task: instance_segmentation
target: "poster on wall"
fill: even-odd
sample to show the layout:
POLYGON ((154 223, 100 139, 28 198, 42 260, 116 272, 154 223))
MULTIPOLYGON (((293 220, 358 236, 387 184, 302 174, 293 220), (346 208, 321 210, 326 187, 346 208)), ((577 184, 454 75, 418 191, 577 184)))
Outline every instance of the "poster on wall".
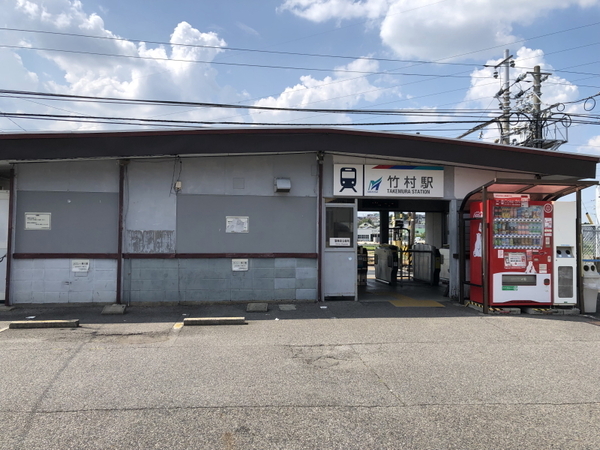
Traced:
POLYGON ((79 272, 77 273, 85 272, 85 273, 89 272, 90 265, 90 261, 88 260, 72 260, 71 263, 71 271, 74 272, 79 272))
POLYGON ((45 213, 25 212, 25 230, 51 230, 51 213, 45 213))
POLYGON ((226 233, 249 233, 249 216, 226 216, 226 233))
POLYGON ((247 271, 249 266, 248 259, 232 259, 232 271, 236 272, 247 271))
POLYGON ((331 237, 329 241, 329 246, 332 247, 349 247, 352 245, 351 238, 341 238, 331 237))

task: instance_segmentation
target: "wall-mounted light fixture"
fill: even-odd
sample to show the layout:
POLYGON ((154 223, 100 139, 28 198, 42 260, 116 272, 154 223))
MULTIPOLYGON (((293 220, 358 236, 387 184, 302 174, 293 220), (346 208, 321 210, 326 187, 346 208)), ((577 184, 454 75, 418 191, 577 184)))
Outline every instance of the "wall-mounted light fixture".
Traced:
POLYGON ((274 191, 276 192, 285 193, 290 192, 291 188, 291 180, 288 178, 275 178, 274 181, 274 191))

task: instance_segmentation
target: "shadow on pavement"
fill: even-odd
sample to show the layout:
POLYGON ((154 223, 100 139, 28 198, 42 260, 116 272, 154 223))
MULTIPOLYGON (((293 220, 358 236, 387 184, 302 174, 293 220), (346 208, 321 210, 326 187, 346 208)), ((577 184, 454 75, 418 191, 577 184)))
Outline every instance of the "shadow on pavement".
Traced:
MULTIPOLYGON (((268 303, 267 312, 246 312, 248 303, 181 305, 140 306, 133 304, 127 308, 124 315, 101 315, 104 305, 18 305, 9 311, 0 311, 0 322, 8 322, 20 320, 62 320, 79 319, 81 324, 124 323, 172 323, 181 322, 184 318, 199 317, 245 317, 247 321, 270 320, 344 319, 393 318, 422 318, 483 317, 483 313, 448 299, 439 303, 444 307, 398 307, 387 301, 330 301, 315 303, 268 303)), ((552 315, 535 316, 523 314, 517 317, 533 319, 578 320, 600 320, 597 315, 562 316, 552 315)))

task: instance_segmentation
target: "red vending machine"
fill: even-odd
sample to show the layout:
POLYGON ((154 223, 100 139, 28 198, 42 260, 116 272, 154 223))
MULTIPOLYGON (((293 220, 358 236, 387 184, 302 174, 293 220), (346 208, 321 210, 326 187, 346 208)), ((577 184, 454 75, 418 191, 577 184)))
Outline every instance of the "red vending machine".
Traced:
POLYGON ((487 201, 487 217, 483 217, 483 202, 473 202, 470 211, 471 220, 470 239, 470 278, 471 282, 470 295, 471 301, 483 304, 483 288, 472 285, 482 285, 484 269, 486 269, 489 293, 489 306, 539 306, 552 304, 553 224, 553 202, 530 201, 529 195, 501 194, 493 194, 493 198, 487 201), (482 247, 483 239, 487 239, 487 263, 482 260, 482 247), (487 223, 487 236, 483 236, 482 219, 487 223))

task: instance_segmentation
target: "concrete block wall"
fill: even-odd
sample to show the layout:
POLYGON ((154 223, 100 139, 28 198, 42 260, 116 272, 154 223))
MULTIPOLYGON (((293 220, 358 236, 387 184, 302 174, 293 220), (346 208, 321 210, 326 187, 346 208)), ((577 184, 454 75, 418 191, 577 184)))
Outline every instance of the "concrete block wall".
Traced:
POLYGON ((114 303, 116 299, 116 272, 117 264, 116 260, 99 259, 91 260, 89 272, 81 273, 71 271, 71 259, 16 259, 12 261, 11 278, 11 299, 14 304, 25 303, 114 303))
POLYGON ((211 302, 234 301, 276 301, 317 300, 317 260, 301 258, 261 258, 249 259, 249 270, 244 272, 233 272, 230 258, 216 259, 134 259, 127 261, 124 277, 124 301, 129 302, 211 302))

